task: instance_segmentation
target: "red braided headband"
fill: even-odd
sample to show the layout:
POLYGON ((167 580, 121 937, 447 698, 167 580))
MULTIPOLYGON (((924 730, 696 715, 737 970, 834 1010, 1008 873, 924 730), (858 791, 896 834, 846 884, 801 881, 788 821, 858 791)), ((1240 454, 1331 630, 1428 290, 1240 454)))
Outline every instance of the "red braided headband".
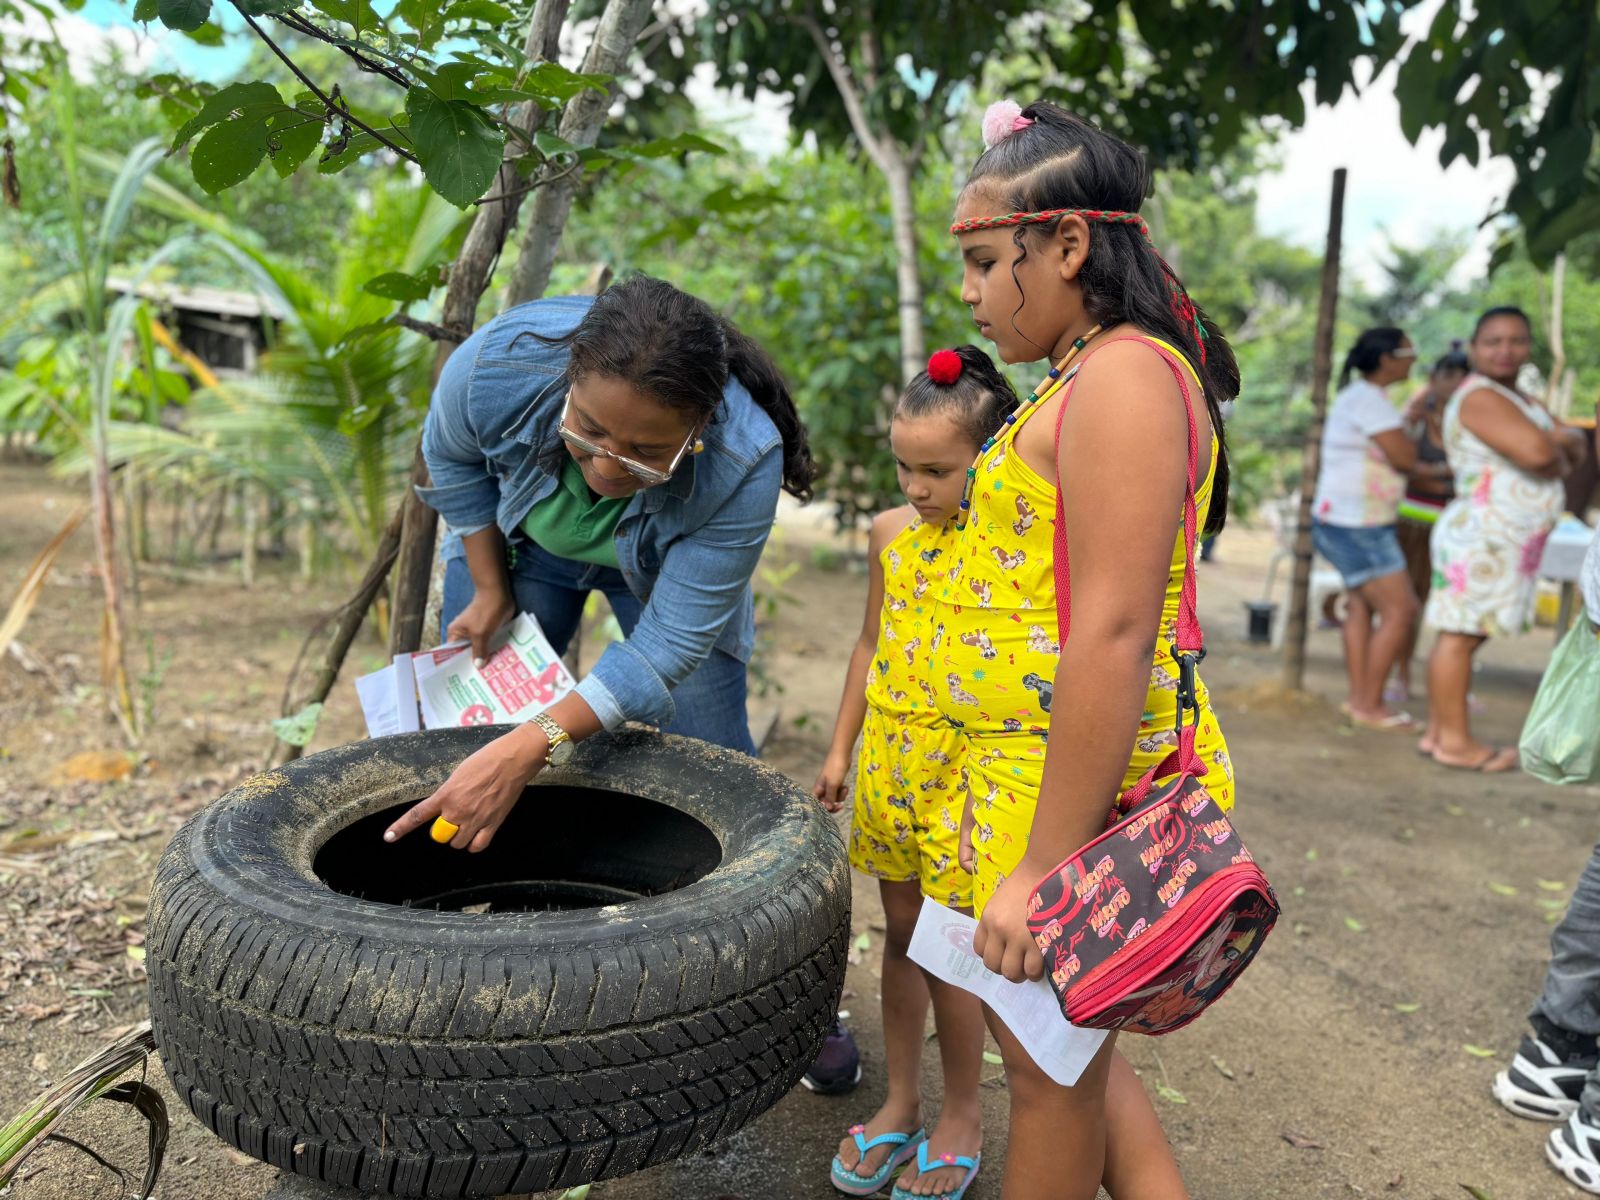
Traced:
POLYGON ((1131 212, 1074 208, 1059 208, 1030 212, 1016 212, 953 223, 949 228, 952 235, 993 228, 1014 227, 1049 221, 1069 215, 1077 215, 1091 222, 1127 225, 1137 230, 1154 252, 1168 280, 1173 313, 1182 322, 1194 329, 1202 366, 1206 360, 1207 333, 1192 302, 1173 271, 1156 249, 1147 224, 1141 215, 1131 212))
POLYGON ((1112 224, 1126 224, 1135 227, 1147 241, 1151 241, 1148 227, 1143 217, 1137 213, 1077 208, 1060 208, 1031 212, 1016 212, 997 216, 977 218, 952 224, 949 231, 953 235, 984 229, 1017 226, 1043 222, 1068 215, 1079 215, 1088 221, 1112 224))

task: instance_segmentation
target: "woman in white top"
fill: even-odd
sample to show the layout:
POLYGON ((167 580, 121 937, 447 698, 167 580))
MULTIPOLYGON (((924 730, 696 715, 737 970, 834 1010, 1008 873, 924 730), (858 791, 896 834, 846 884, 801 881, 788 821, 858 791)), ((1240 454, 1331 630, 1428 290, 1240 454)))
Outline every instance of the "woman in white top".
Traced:
POLYGON ((1349 695, 1342 712, 1356 725, 1388 731, 1413 729, 1416 724, 1408 713, 1390 711, 1383 699, 1384 682, 1407 644, 1409 629, 1420 608, 1396 532, 1397 514, 1407 475, 1417 464, 1417 446, 1404 432, 1402 417, 1384 390, 1407 377, 1417 354, 1409 339, 1399 328, 1381 327, 1363 331, 1346 358, 1338 392, 1327 414, 1321 446, 1321 466, 1313 509, 1313 538, 1317 551, 1339 571, 1348 589, 1348 612, 1342 628, 1349 695))
POLYGON ((1548 535, 1560 518, 1566 497, 1560 481, 1588 452, 1581 431, 1560 426, 1542 406, 1516 389, 1518 375, 1530 356, 1532 340, 1530 321, 1520 309, 1492 308, 1479 319, 1469 350, 1474 370, 1448 402, 1443 419, 1444 446, 1456 476, 1457 497, 1441 512, 1431 543, 1434 580, 1425 619, 1440 631, 1429 665, 1429 724, 1419 748, 1443 766, 1492 773, 1510 770, 1517 765, 1516 749, 1486 746, 1471 736, 1467 699, 1473 655, 1490 636, 1515 635, 1532 625, 1538 567, 1548 535))

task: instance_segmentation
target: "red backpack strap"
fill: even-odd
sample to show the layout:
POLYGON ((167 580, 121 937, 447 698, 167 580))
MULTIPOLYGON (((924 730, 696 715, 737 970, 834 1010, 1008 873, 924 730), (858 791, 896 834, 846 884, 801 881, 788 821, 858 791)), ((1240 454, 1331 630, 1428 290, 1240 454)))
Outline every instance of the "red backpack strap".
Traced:
MULTIPOLYGON (((1143 337, 1135 339, 1155 349, 1172 373, 1184 400, 1188 431, 1187 474, 1183 508, 1184 566, 1175 632, 1174 649, 1180 672, 1178 696, 1179 748, 1152 776, 1158 779, 1172 772, 1165 769, 1174 757, 1184 766, 1195 766, 1195 727, 1184 722, 1184 709, 1197 710, 1195 667, 1204 654, 1204 640, 1198 617, 1195 554, 1198 532, 1197 497, 1199 449, 1197 422, 1187 366, 1165 347, 1143 337)), ((1063 652, 1070 634, 1071 612, 1070 561, 1061 483, 1058 477, 1054 537, 1054 570, 1057 598, 1059 639, 1063 652)), ((1065 410, 1078 375, 1076 371, 1064 390, 1055 425, 1055 445, 1058 463, 1065 410)))

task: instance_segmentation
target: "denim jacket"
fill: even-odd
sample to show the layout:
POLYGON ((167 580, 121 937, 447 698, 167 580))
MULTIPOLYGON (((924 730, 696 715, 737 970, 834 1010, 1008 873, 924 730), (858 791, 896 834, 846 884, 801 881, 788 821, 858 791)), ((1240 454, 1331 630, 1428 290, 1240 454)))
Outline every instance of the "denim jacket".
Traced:
MULTIPOLYGON (((669 691, 718 648, 747 663, 755 640, 751 579, 773 524, 781 485, 783 446, 775 425, 738 380, 730 379, 721 406, 703 434, 704 452, 686 457, 668 483, 635 493, 614 530, 617 555, 624 582, 645 607, 631 637, 609 646, 577 690, 608 730, 630 720, 665 725, 676 713, 669 691)), ((573 330, 594 301, 582 296, 541 299, 513 308, 485 324, 455 351, 441 373, 424 426, 422 448, 434 486, 417 489, 420 498, 439 513, 450 529, 441 552, 446 559, 464 555, 461 538, 496 523, 509 540, 534 505, 555 491, 559 479, 538 465, 545 452, 560 446, 558 427, 566 391, 567 349, 526 335, 562 336, 573 330)))

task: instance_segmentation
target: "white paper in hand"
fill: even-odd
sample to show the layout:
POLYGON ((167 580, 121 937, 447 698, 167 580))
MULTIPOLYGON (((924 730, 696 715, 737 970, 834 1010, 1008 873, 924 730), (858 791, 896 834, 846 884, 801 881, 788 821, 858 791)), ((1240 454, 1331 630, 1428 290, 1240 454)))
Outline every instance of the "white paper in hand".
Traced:
POLYGON ((1105 1031, 1075 1027, 1065 1019, 1049 983, 1042 979, 1015 984, 988 970, 971 947, 977 921, 925 898, 908 952, 909 958, 940 980, 973 993, 993 1009, 1041 1069, 1058 1085, 1073 1086, 1105 1039, 1105 1031))
POLYGON ((522 722, 547 709, 576 685, 574 679, 549 644, 535 618, 523 612, 491 643, 495 647, 482 668, 474 668, 469 655, 455 655, 425 676, 419 673, 417 683, 426 728, 522 722))

